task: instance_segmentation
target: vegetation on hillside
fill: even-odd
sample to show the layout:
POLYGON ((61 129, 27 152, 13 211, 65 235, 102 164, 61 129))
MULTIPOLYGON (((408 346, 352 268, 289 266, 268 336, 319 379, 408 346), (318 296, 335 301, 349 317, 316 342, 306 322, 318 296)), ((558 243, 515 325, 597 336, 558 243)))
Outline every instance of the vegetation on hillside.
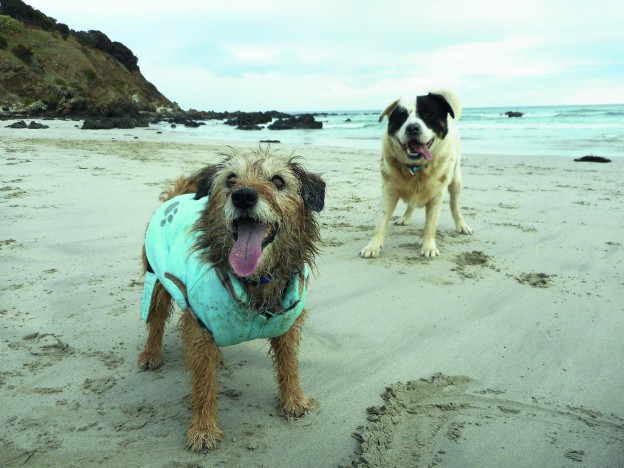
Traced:
POLYGON ((2 111, 30 114, 81 115, 95 115, 110 116, 131 114, 140 111, 154 111, 159 107, 169 107, 173 104, 140 74, 137 57, 123 44, 111 40, 101 31, 75 31, 18 0, 0 0, 0 107, 2 111))

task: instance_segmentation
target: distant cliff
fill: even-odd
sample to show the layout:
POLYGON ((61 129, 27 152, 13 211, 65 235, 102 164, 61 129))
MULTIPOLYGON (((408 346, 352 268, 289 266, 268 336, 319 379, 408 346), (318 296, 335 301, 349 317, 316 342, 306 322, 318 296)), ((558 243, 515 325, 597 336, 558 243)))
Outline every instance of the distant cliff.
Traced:
POLYGON ((12 114, 68 116, 120 116, 145 111, 153 112, 162 107, 179 109, 142 76, 138 64, 138 59, 125 45, 111 40, 101 31, 76 31, 24 3, 20 0, 0 0, 0 114, 12 114))

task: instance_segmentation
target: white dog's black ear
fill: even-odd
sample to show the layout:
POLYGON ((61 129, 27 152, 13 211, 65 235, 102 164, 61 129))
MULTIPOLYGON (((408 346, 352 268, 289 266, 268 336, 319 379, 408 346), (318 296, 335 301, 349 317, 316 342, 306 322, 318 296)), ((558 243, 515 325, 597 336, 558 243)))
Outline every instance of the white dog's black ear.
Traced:
POLYGON ((197 182, 197 190, 194 199, 198 200, 209 195, 211 191, 214 179, 217 174, 220 170, 222 166, 214 165, 210 165, 205 167, 193 175, 193 177, 197 182))
POLYGON ((389 116, 397 105, 400 99, 400 98, 394 101, 383 111, 379 117, 379 122, 381 122, 385 116, 389 116))
POLYGON ((305 208, 312 211, 320 212, 324 207, 325 189, 326 185, 320 176, 307 172, 298 164, 291 162, 291 166, 295 175, 297 176, 300 182, 300 194, 304 203, 305 208))
POLYGON ((451 106, 448 102, 445 97, 440 94, 433 93, 429 93, 429 96, 433 99, 440 105, 442 109, 448 113, 451 117, 451 118, 455 118, 455 115, 453 110, 451 106))

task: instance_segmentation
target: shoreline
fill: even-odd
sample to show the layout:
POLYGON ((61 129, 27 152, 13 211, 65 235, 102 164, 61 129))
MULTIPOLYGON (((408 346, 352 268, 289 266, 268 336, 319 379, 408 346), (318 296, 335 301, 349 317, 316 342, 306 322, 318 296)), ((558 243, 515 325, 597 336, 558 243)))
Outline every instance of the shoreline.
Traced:
POLYGON ((322 174, 327 183, 326 209, 320 214, 322 241, 317 274, 309 288, 309 319, 304 326, 300 357, 302 386, 319 404, 308 416, 288 421, 278 413, 272 367, 264 340, 225 348, 220 375, 220 422, 226 438, 218 449, 205 455, 188 452, 183 446, 188 420, 188 376, 183 363, 180 337, 172 319, 165 335, 165 366, 154 372, 139 371, 135 361, 147 335, 138 313, 142 285, 139 256, 145 224, 158 203, 158 195, 170 180, 220 159, 219 153, 250 148, 247 142, 199 141, 144 129, 80 131, 68 126, 41 130, 0 129, 0 204, 5 220, 0 226, 3 284, 0 294, 0 344, 5 363, 0 379, 2 398, 0 413, 0 464, 136 466, 225 465, 281 465, 303 460, 310 466, 337 466, 368 462, 370 466, 426 464, 500 466, 523 460, 527 465, 616 466, 624 463, 624 406, 617 391, 624 386, 622 290, 624 271, 622 164, 579 164, 568 158, 535 154, 528 157, 464 154, 464 187, 460 200, 473 236, 455 234, 446 195, 436 236, 442 256, 429 261, 418 255, 424 215, 421 209, 408 227, 391 226, 381 258, 367 261, 356 255, 372 234, 379 204, 378 151, 318 146, 272 145, 286 156, 294 150, 308 170, 322 174), (393 450, 383 452, 365 441, 384 440, 393 450))
MULTIPOLYGON (((270 140, 275 148, 282 146, 299 148, 308 147, 330 147, 368 152, 381 150, 380 137, 383 131, 381 127, 372 132, 368 130, 364 136, 357 128, 362 122, 356 124, 356 129, 344 129, 336 122, 320 130, 239 130, 213 120, 203 125, 187 127, 181 124, 172 129, 168 122, 151 123, 147 126, 128 129, 115 129, 81 130, 82 121, 66 119, 45 120, 33 118, 29 121, 50 125, 49 129, 34 130, 26 128, 22 129, 10 129, 5 126, 20 120, 9 120, 0 125, 0 135, 4 135, 6 130, 9 136, 15 136, 17 132, 22 133, 21 138, 54 138, 61 133, 65 138, 85 140, 122 139, 132 138, 163 142, 174 141, 186 141, 196 144, 227 145, 234 141, 253 147, 266 144, 270 140)), ((574 139, 566 140, 562 134, 552 135, 547 144, 539 139, 533 140, 530 131, 519 142, 518 135, 492 134, 492 141, 483 139, 484 130, 469 129, 472 124, 461 121, 463 154, 468 156, 482 154, 504 156, 510 158, 540 158, 554 156, 562 158, 575 159, 595 155, 616 161, 624 156, 621 138, 605 137, 598 143, 593 139, 574 139), (515 140, 513 145, 508 143, 515 140)), ((547 132, 542 132, 542 140, 547 132)))
MULTIPOLYGON (((119 141, 134 140, 175 145, 177 141, 195 145, 218 146, 226 147, 232 144, 248 149, 269 144, 275 149, 284 148, 294 149, 319 147, 326 148, 334 148, 340 151, 348 150, 379 153, 381 149, 380 137, 366 139, 348 138, 315 138, 325 130, 296 130, 271 131, 267 134, 259 135, 257 131, 239 130, 232 130, 234 139, 230 133, 213 136, 197 128, 185 128, 181 126, 174 129, 167 123, 151 124, 146 127, 137 127, 130 129, 113 129, 81 130, 82 120, 29 118, 3 121, 0 125, 0 135, 19 139, 42 140, 64 138, 84 141, 95 140, 115 140, 119 141), (42 123, 51 127, 46 129, 13 129, 6 126, 21 120, 42 123)), ((572 160, 596 154, 602 155, 616 162, 623 156, 615 149, 605 152, 588 150, 586 154, 581 151, 574 154, 543 154, 529 151, 509 153, 492 150, 473 151, 464 149, 467 141, 463 140, 463 158, 480 155, 499 156, 510 158, 556 157, 572 160)))

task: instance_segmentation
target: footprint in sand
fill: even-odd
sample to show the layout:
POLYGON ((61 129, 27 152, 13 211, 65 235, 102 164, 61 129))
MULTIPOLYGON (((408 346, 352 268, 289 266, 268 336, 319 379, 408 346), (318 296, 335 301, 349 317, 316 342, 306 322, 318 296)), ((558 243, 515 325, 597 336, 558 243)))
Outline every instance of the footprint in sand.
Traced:
POLYGON ((64 357, 74 354, 74 350, 66 343, 60 339, 57 335, 49 333, 33 333, 23 337, 22 341, 11 342, 7 345, 11 349, 17 350, 24 349, 28 351, 31 355, 37 357, 34 361, 23 366, 33 371, 36 371, 41 368, 51 365, 55 362, 64 357))
POLYGON ((615 466, 613 461, 624 460, 624 420, 613 415, 606 416, 597 411, 567 406, 563 407, 547 404, 534 398, 535 404, 517 402, 503 398, 504 391, 488 389, 473 391, 474 382, 467 377, 436 374, 429 379, 393 384, 381 395, 385 404, 368 408, 367 413, 368 424, 357 429, 353 436, 361 443, 359 453, 352 458, 352 466, 482 466, 485 453, 491 454, 488 466, 512 466, 522 459, 522 466, 568 466, 571 460, 593 466, 615 466))
POLYGON ((515 278, 520 284, 527 284, 533 287, 540 288, 549 288, 552 284, 552 278, 556 275, 549 275, 545 273, 525 273, 515 278))
POLYGON ((462 278, 466 278, 473 279, 481 277, 479 270, 472 268, 473 267, 483 268, 486 267, 493 268, 491 261, 491 257, 480 251, 474 251, 470 252, 465 252, 458 255, 452 260, 457 266, 452 270, 457 272, 462 278))

